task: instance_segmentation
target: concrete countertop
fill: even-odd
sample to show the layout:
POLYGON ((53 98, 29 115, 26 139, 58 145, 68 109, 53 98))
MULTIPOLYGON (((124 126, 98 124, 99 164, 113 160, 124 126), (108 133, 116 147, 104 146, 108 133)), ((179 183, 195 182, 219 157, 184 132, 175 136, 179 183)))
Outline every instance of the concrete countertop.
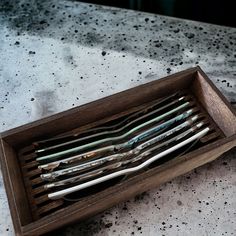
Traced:
MULTIPOLYGON (((12 0, 8 1, 2 0, 0 4, 0 132, 68 109, 162 77, 167 75, 199 64, 214 83, 222 92, 230 102, 236 103, 236 29, 139 12, 68 1, 56 0, 49 1, 37 0, 12 0)), ((158 188, 138 196, 82 223, 65 228, 54 235, 196 235, 236 235, 236 159, 234 150, 215 161, 176 179, 158 188)), ((0 235, 13 235, 13 229, 2 179, 0 176, 0 235)))

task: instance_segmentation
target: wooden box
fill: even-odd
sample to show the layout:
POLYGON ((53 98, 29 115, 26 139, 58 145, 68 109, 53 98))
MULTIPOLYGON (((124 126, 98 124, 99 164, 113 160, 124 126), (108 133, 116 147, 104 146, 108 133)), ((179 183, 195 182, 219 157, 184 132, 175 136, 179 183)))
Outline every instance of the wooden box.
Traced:
POLYGON ((0 151, 2 172, 16 235, 40 235, 51 231, 68 224, 85 219, 132 197, 142 192, 146 191, 172 179, 208 162, 212 161, 228 150, 236 146, 236 118, 234 110, 224 97, 199 67, 196 67, 174 74, 162 79, 148 83, 102 99, 69 110, 8 131, 1 133, 1 146, 0 151), (193 95, 199 105, 209 116, 222 134, 215 140, 201 147, 149 169, 132 176, 114 185, 108 187, 101 191, 91 194, 77 202, 61 206, 57 209, 42 216, 36 218, 34 213, 39 210, 38 206, 34 204, 33 196, 29 195, 31 186, 24 180, 19 158, 19 150, 29 145, 35 140, 42 138, 65 134, 67 132, 73 130, 81 131, 85 129, 99 125, 135 110, 154 100, 175 92, 182 90, 186 90, 193 95))

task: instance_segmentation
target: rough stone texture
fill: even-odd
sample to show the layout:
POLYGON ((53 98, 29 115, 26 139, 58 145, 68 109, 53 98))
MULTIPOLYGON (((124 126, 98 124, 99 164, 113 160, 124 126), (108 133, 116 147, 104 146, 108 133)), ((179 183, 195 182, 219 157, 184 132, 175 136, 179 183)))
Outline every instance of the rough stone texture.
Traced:
MULTIPOLYGON (((29 122, 94 100, 162 77, 189 67, 200 65, 216 85, 232 103, 236 103, 236 29, 172 18, 145 13, 67 1, 57 0, 48 1, 42 0, 1 0, 0 5, 0 132, 29 122)), ((145 193, 125 203, 119 205, 85 222, 61 230, 54 235, 172 235, 236 235, 235 227, 236 223, 236 163, 234 150, 218 160, 151 191, 145 193)), ((0 177, 0 235, 13 235, 12 225, 3 184, 0 177)))

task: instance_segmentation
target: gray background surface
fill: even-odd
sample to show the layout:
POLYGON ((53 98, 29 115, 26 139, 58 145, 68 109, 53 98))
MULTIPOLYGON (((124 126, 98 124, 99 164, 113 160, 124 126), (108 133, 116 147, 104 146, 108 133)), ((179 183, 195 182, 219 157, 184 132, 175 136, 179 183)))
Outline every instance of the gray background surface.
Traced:
MULTIPOLYGON (((222 92, 230 102, 236 103, 236 29, 172 18, 145 13, 60 0, 44 1, 33 0, 8 1, 2 0, 0 4, 0 132, 44 117, 147 82, 155 80, 167 75, 193 66, 200 65, 214 83, 222 92)), ((235 149, 218 160, 199 168, 164 185, 134 198, 80 224, 65 228, 54 235, 189 235, 236 235, 236 170, 235 149)), ((0 235, 13 235, 12 225, 3 183, 0 176, 0 235)))

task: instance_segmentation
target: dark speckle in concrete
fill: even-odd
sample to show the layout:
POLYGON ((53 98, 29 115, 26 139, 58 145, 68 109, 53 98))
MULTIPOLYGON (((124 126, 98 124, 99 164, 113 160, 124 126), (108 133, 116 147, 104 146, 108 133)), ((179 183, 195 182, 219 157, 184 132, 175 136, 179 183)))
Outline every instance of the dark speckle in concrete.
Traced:
POLYGON ((193 33, 185 33, 185 36, 189 39, 191 39, 195 37, 195 34, 193 33))
POLYGON ((177 203, 180 207, 181 206, 184 204, 179 200, 178 199, 177 203))

